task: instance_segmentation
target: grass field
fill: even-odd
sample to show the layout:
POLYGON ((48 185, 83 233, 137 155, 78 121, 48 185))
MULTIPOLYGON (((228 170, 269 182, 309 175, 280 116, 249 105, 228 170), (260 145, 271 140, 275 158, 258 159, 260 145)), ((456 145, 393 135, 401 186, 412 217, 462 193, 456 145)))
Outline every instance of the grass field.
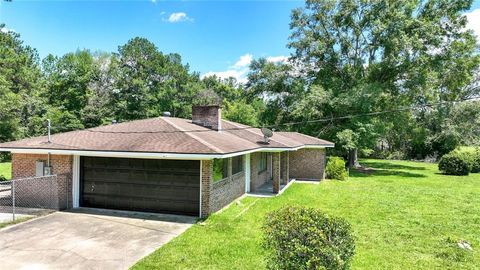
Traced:
POLYGON ((10 162, 6 162, 4 163, 0 163, 0 176, 3 176, 7 178, 5 179, 11 179, 11 164, 10 162))
POLYGON ((366 160, 362 164, 377 169, 365 172, 353 172, 348 181, 325 181, 318 185, 308 184, 293 184, 283 195, 273 198, 245 198, 238 204, 234 204, 224 211, 211 216, 203 223, 196 224, 183 234, 136 264, 132 269, 260 269, 265 268, 263 252, 260 246, 262 236, 260 227, 267 212, 285 205, 300 205, 320 208, 330 214, 346 218, 352 224, 356 241, 356 252, 351 269, 480 269, 480 174, 472 174, 466 177, 445 176, 438 173, 437 165, 411 162, 375 160, 366 160), (467 251, 458 247, 459 240, 469 241, 474 251, 467 251))

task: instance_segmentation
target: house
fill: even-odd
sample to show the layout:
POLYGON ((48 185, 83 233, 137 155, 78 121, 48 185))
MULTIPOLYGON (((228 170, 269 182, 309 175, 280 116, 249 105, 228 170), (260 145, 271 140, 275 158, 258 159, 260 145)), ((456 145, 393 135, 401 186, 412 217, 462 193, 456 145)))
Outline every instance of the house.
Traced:
POLYGON ((48 136, 31 138, 0 144, 0 151, 12 152, 12 175, 14 179, 37 176, 50 173, 62 176, 65 181, 58 192, 59 200, 66 198, 62 207, 87 207, 193 215, 202 217, 219 210, 243 194, 270 187, 271 192, 277 193, 292 179, 320 179, 324 178, 325 148, 333 147, 333 143, 294 132, 275 132, 267 144, 260 129, 250 127, 221 119, 221 110, 219 106, 193 106, 192 111, 192 120, 170 117, 160 117, 121 123, 52 135, 50 141, 48 136))

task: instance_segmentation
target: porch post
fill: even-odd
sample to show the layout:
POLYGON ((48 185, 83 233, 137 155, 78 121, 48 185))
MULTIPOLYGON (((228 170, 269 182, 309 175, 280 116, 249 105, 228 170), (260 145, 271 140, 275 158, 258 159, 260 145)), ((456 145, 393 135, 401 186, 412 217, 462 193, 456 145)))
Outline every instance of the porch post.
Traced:
POLYGON ((273 193, 278 193, 280 190, 280 180, 281 182, 280 176, 281 172, 280 171, 281 167, 280 160, 280 154, 279 152, 276 152, 272 153, 272 177, 273 189, 273 193))
POLYGON ((200 163, 200 217, 207 217, 210 212, 210 194, 212 186, 213 164, 213 160, 201 160, 200 163))
POLYGON ((251 173, 251 154, 246 154, 244 158, 245 170, 245 193, 251 192, 250 191, 251 173))
POLYGON ((286 177, 286 183, 288 184, 290 180, 289 173, 289 153, 287 150, 285 157, 285 167, 286 175, 285 173, 286 177))

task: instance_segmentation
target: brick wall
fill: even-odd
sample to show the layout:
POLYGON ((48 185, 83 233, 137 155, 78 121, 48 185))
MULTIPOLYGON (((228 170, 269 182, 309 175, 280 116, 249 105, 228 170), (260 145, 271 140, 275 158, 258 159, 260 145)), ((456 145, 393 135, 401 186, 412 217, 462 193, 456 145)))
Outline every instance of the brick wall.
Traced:
POLYGON ((211 213, 215 212, 221 209, 230 203, 237 198, 241 196, 245 193, 245 176, 244 172, 236 174, 221 181, 213 183, 212 188, 210 200, 210 208, 211 213))
MULTIPOLYGON (((257 188, 264 184, 269 178, 270 174, 268 169, 262 172, 259 171, 259 167, 260 163, 261 153, 257 152, 258 153, 253 153, 249 156, 251 156, 250 166, 251 165, 250 186, 250 191, 253 192, 257 188)), ((270 162, 268 158, 267 159, 267 168, 270 167, 270 162)))
POLYGON ((199 125, 203 126, 208 127, 215 130, 221 130, 221 110, 219 106, 193 106, 192 109, 192 122, 199 125))
POLYGON ((281 177, 281 166, 280 153, 276 152, 277 153, 272 153, 272 179, 273 189, 273 193, 277 193, 280 191, 281 177))
POLYGON ((243 171, 234 175, 231 175, 232 169, 232 164, 230 160, 228 168, 229 172, 229 177, 226 178, 217 182, 213 182, 213 160, 202 160, 202 196, 201 203, 202 207, 201 212, 201 216, 204 217, 221 209, 245 193, 245 172, 246 160, 244 155, 243 162, 243 171))
POLYGON ((289 152, 285 151, 286 152, 282 152, 280 157, 281 161, 281 169, 280 167, 281 173, 280 171, 281 184, 285 185, 288 184, 289 180, 290 180, 289 171, 289 152))
MULTIPOLYGON (((50 155, 50 164, 52 168, 52 174, 58 175, 57 180, 58 181, 57 188, 58 188, 57 192, 59 200, 60 209, 64 209, 68 207, 72 207, 72 196, 71 192, 72 182, 72 174, 73 156, 69 155, 50 155)), ((36 173, 36 161, 43 161, 47 163, 48 155, 38 154, 18 154, 14 153, 12 156, 12 178, 14 179, 34 177, 36 173)))
POLYGON ((325 149, 301 149, 297 151, 293 151, 289 153, 289 170, 290 178, 301 179, 319 180, 324 179, 325 159, 325 149))
POLYGON ((210 212, 210 196, 212 187, 213 173, 213 160, 202 160, 201 163, 201 211, 200 216, 202 217, 206 217, 210 212))

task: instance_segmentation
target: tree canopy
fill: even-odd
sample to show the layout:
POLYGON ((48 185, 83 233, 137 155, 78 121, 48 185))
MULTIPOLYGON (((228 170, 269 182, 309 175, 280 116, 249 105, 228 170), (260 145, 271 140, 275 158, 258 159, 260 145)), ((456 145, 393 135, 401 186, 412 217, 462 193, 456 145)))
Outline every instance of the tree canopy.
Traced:
POLYGON ((223 79, 213 76, 202 78, 199 73, 192 71, 178 53, 163 53, 152 41, 139 37, 133 38, 113 52, 98 52, 85 49, 59 56, 49 55, 41 60, 35 49, 23 43, 18 33, 0 30, 0 142, 45 134, 45 123, 47 118, 52 120, 54 133, 93 127, 117 121, 127 121, 159 116, 165 111, 171 112, 172 116, 190 118, 192 104, 212 102, 222 105, 224 118, 253 126, 270 126, 278 130, 297 131, 336 142, 335 154, 348 156, 351 165, 358 165, 357 155, 399 158, 420 158, 441 156, 459 145, 479 144, 479 101, 459 102, 474 97, 480 97, 480 61, 479 46, 472 31, 466 29, 466 18, 463 14, 472 4, 472 0, 408 0, 404 1, 330 0, 307 0, 304 6, 291 12, 291 34, 288 46, 292 52, 287 62, 272 62, 262 57, 251 62, 247 83, 241 84, 233 78, 223 79))

